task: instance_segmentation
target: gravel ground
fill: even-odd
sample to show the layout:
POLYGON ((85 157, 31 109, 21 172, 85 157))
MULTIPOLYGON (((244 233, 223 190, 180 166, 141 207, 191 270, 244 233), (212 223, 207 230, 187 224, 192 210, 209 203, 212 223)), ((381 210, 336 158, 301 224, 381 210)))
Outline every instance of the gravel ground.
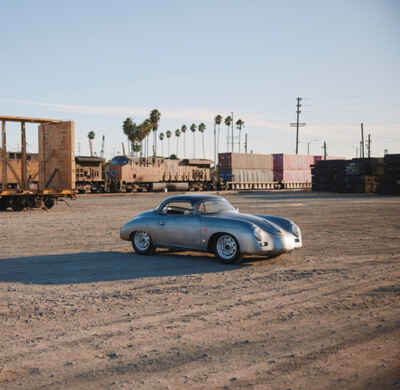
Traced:
POLYGON ((273 259, 248 258, 239 266, 223 266, 211 255, 196 253, 159 251, 153 258, 134 254, 129 243, 119 240, 119 227, 134 215, 159 203, 167 194, 140 194, 124 196, 85 196, 68 203, 60 203, 51 211, 0 212, 0 389, 330 389, 400 389, 400 197, 298 193, 254 193, 225 195, 242 212, 287 216, 295 220, 304 232, 304 249, 273 259))

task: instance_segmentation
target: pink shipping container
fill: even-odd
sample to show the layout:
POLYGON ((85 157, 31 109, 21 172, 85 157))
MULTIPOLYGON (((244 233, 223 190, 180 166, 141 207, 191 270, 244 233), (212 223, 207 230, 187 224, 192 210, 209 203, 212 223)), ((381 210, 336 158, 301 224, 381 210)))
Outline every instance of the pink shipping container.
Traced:
POLYGON ((310 166, 314 164, 314 156, 306 155, 302 155, 280 154, 273 154, 274 170, 282 170, 286 171, 297 170, 306 170, 310 169, 310 166))

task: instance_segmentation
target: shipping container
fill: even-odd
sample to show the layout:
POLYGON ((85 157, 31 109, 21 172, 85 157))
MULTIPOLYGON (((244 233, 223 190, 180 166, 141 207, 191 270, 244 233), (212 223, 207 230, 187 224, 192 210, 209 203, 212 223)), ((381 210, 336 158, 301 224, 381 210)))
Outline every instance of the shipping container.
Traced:
POLYGON ((310 170, 311 165, 313 165, 315 160, 314 156, 308 155, 276 154, 273 154, 273 167, 274 171, 290 171, 294 170, 296 171, 300 170, 303 171, 310 170))
POLYGON ((218 156, 218 165, 220 169, 260 169, 273 170, 273 160, 272 155, 256 154, 234 153, 220 153, 218 156))
POLYGON ((396 195, 400 194, 400 154, 387 154, 384 158, 384 173, 382 183, 379 189, 380 192, 386 194, 396 194, 396 195))

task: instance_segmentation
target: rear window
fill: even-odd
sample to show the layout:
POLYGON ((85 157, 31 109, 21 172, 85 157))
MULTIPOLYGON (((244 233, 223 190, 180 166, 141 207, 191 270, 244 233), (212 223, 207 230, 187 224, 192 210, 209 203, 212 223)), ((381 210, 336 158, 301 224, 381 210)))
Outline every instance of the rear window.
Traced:
POLYGON ((186 215, 191 212, 192 212, 192 206, 191 202, 180 202, 174 201, 176 202, 169 202, 168 204, 164 205, 163 211, 165 214, 172 215, 186 215))
POLYGON ((222 199, 217 199, 219 200, 213 200, 205 201, 200 204, 199 209, 200 213, 205 214, 212 214, 221 212, 226 211, 230 211, 234 210, 233 206, 227 201, 222 199))

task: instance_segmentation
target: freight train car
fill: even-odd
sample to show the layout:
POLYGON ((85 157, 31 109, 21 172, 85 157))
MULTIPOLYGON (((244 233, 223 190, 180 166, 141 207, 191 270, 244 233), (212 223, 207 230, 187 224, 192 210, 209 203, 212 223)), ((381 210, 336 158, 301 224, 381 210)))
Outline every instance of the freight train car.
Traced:
POLYGON ((43 207, 50 208, 60 199, 67 197, 75 197, 75 167, 73 147, 74 141, 74 123, 70 121, 63 121, 50 119, 8 116, 0 116, 1 128, 0 169, 1 174, 0 189, 0 211, 11 209, 15 211, 20 211, 27 207, 43 207), (6 126, 7 122, 19 123, 21 127, 21 150, 17 153, 11 153, 7 151, 7 137, 6 126), (26 124, 38 124, 38 154, 27 154, 26 124))
POLYGON ((76 176, 76 189, 78 193, 95 192, 104 192, 105 188, 105 182, 103 176, 103 166, 105 161, 103 158, 92 156, 75 156, 76 176))
POLYGON ((156 191, 169 190, 208 190, 213 188, 213 183, 211 175, 211 160, 199 159, 192 160, 188 159, 178 160, 159 158, 151 159, 133 158, 125 156, 115 156, 104 170, 105 184, 105 191, 110 192, 156 191))

